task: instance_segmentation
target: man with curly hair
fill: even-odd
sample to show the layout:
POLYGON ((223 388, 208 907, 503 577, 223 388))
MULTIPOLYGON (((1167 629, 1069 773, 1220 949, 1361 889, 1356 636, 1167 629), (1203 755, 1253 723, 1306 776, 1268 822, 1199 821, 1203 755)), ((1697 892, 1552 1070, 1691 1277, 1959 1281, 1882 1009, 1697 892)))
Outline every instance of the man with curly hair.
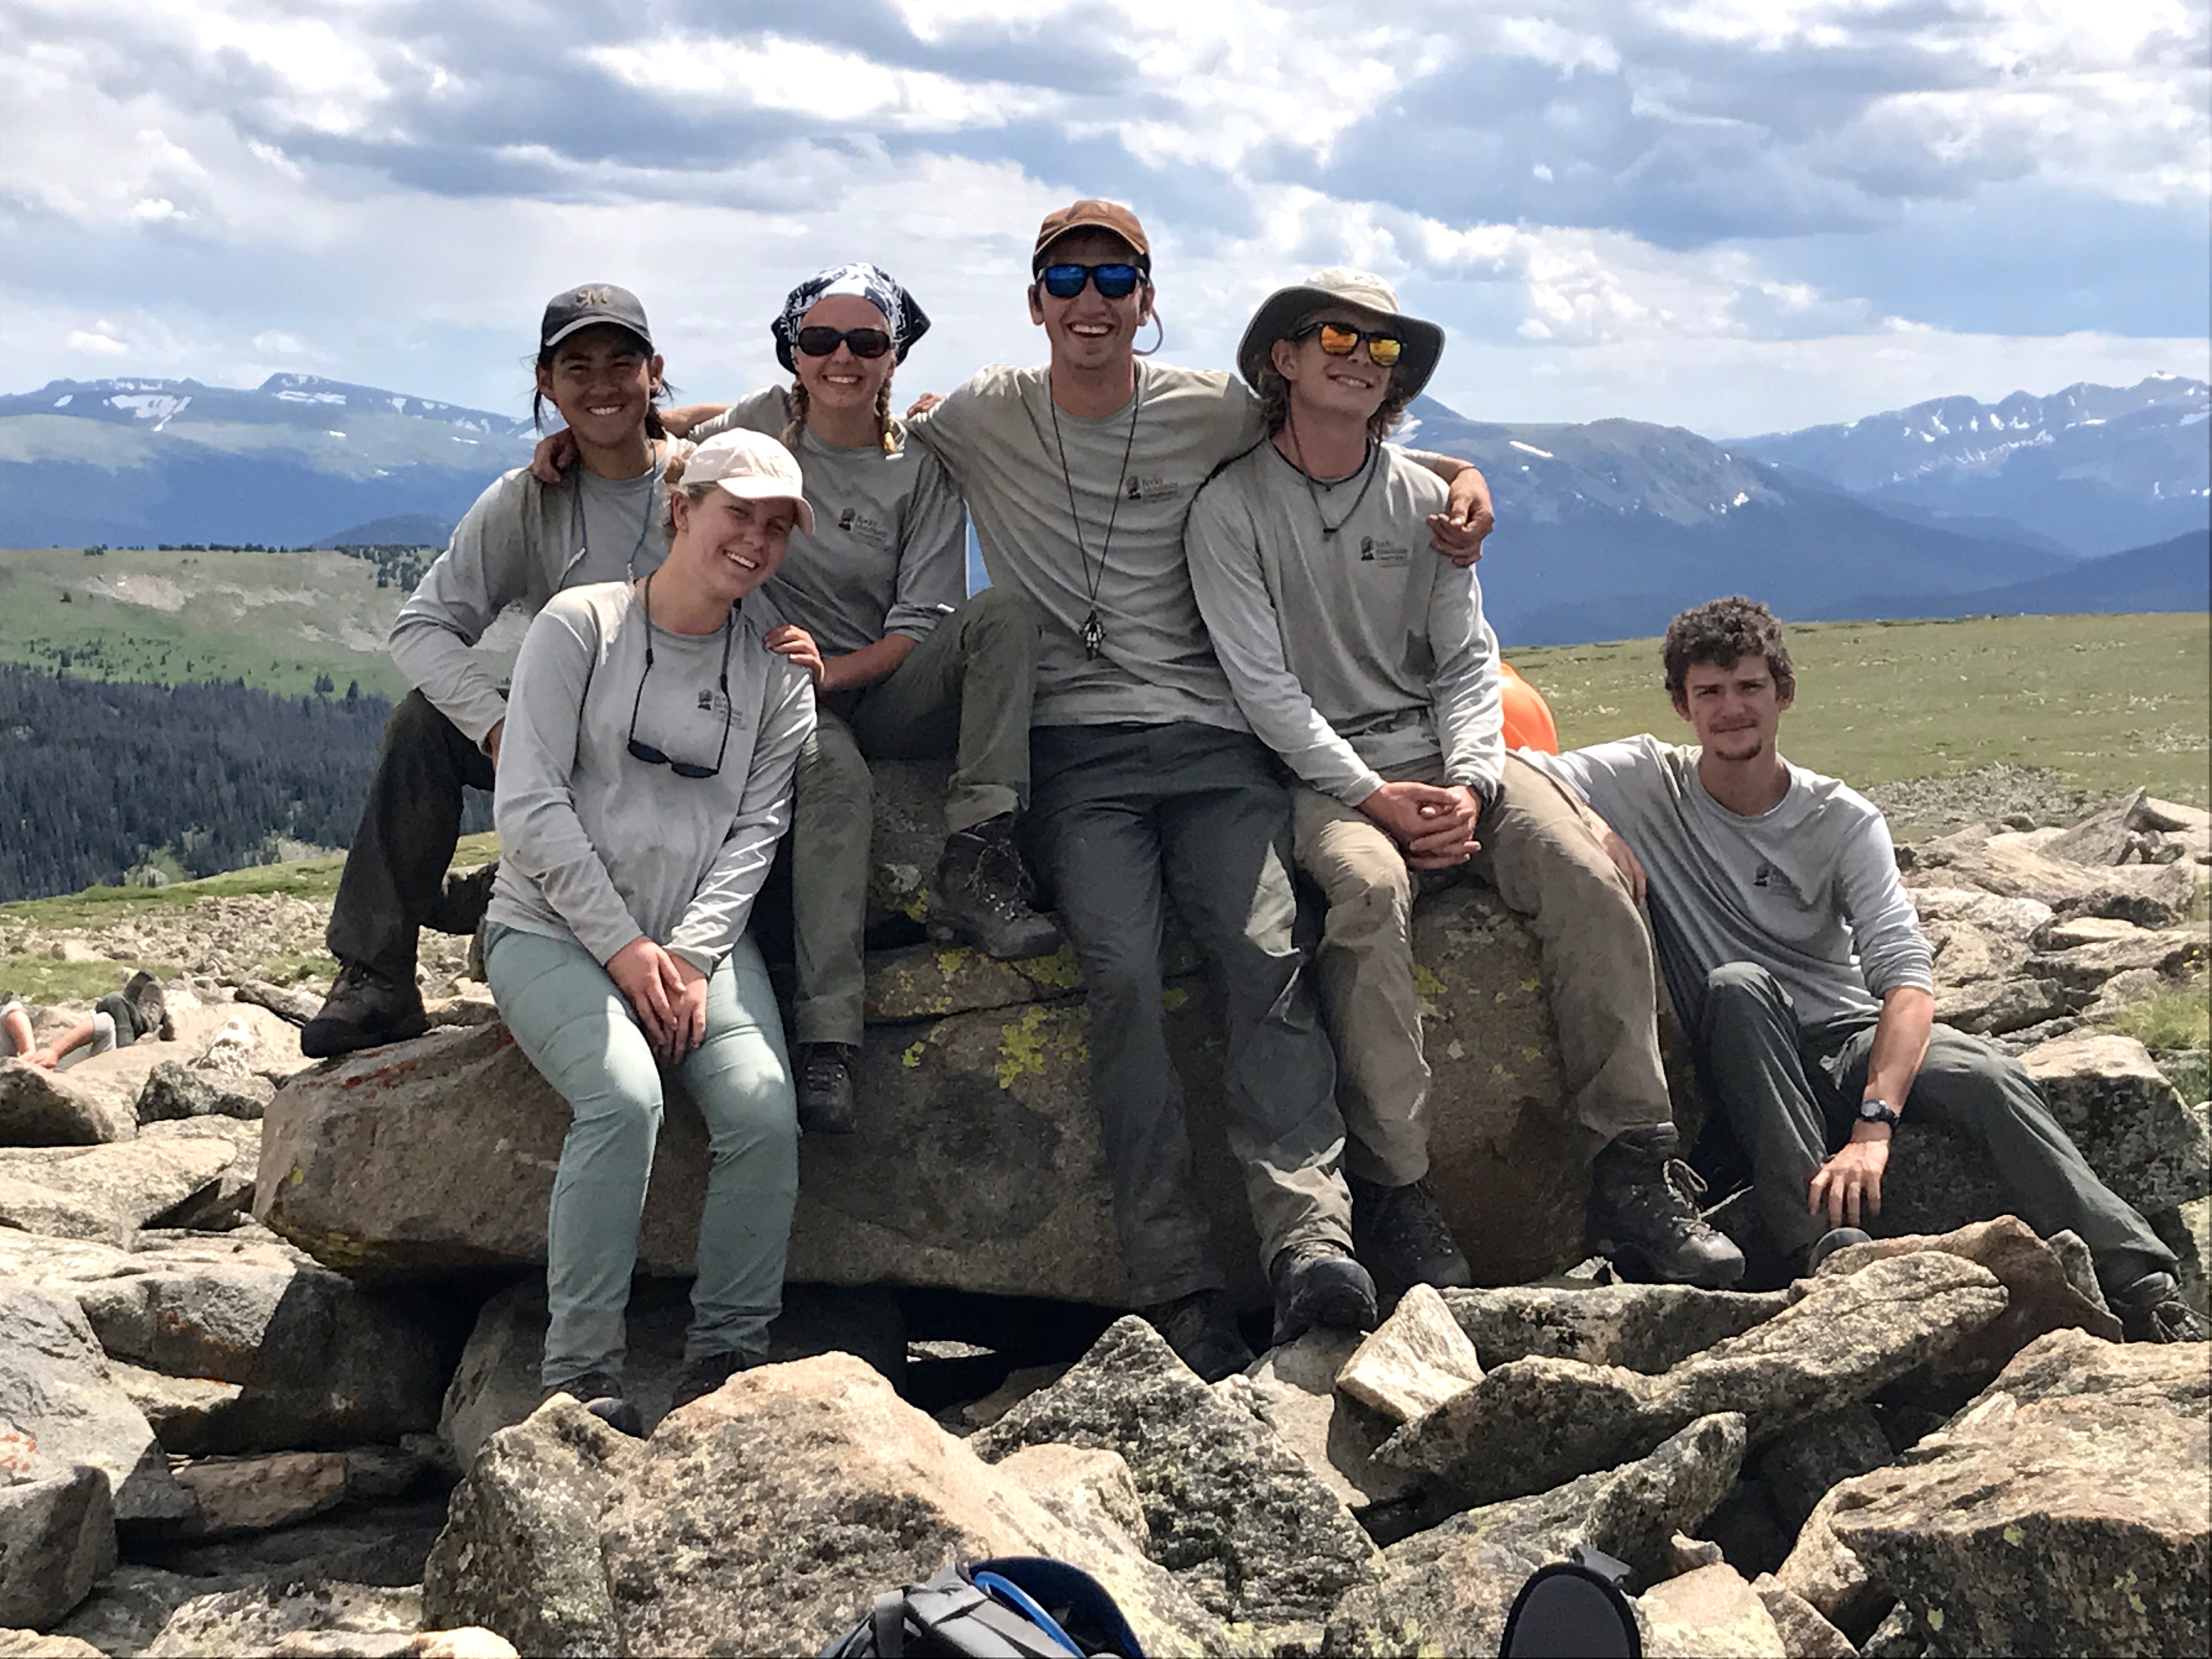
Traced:
POLYGON ((1865 1239, 1860 1223, 1877 1213, 1896 1137, 1920 1121, 1942 1123, 1982 1147, 1994 1164, 2010 1207, 2044 1236, 2070 1229, 2089 1245, 2107 1301, 2136 1336, 2202 1336, 2203 1327, 2177 1297, 2176 1259, 2137 1213, 2100 1182, 2055 1121, 2026 1069, 1984 1040, 1935 1024, 1931 948, 1900 881, 1886 822, 1878 808, 1843 783, 1787 763, 1778 748, 1779 721, 1796 699, 1795 673, 1781 626, 1762 604, 1737 595, 1683 611, 1670 624, 1662 647, 1667 691, 1699 742, 1670 746, 1647 734, 1536 760, 1577 791, 1626 843, 1616 850, 1649 896, 1662 965, 1711 1087, 1751 1159, 1755 1203, 1773 1239, 1808 1269, 1838 1246, 1865 1239))
POLYGON ((1291 798, 1295 859, 1329 901, 1316 967, 1338 1066, 1355 1249, 1387 1284, 1468 1285, 1471 1269, 1426 1188, 1431 1075, 1424 1054, 1410 929, 1416 886, 1471 870, 1530 922, 1540 945, 1571 1108, 1593 1158, 1591 1239, 1638 1277, 1722 1289, 1744 1271, 1738 1248, 1705 1224, 1669 1176, 1678 1144, 1656 1032, 1656 976, 1647 931, 1586 814, 1555 783, 1504 750, 1501 662, 1474 573, 1421 552, 1424 525, 1443 504, 1443 482, 1383 440, 1432 372, 1443 343, 1441 328, 1404 313, 1382 277, 1338 266, 1275 292, 1255 313, 1238 351, 1239 371, 1259 395, 1272 436, 1218 471, 1194 501, 1184 538, 1199 608, 1244 717, 1299 779, 1291 798))

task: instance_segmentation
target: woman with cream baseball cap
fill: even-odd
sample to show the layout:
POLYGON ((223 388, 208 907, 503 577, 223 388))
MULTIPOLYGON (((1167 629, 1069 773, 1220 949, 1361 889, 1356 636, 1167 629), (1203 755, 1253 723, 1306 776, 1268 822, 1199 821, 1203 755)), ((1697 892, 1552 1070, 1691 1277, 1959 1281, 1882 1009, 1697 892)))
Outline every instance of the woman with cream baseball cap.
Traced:
POLYGON ((503 852, 488 918, 487 976, 514 1040, 573 1110, 549 1209, 547 1285, 550 1315, 541 1381, 631 1434, 642 1426, 622 1386, 625 1313, 644 1199, 662 1111, 664 1072, 677 1071, 706 1121, 711 1153, 679 1406, 763 1358, 780 1292, 797 1182, 796 1105, 776 1004, 747 921, 788 818, 797 758, 815 723, 809 674, 773 647, 774 627, 745 602, 775 573, 791 534, 814 526, 798 462, 774 437, 738 429, 703 442, 684 461, 669 492, 667 558, 650 576, 573 588, 553 597, 532 625, 517 660, 494 807, 503 852))

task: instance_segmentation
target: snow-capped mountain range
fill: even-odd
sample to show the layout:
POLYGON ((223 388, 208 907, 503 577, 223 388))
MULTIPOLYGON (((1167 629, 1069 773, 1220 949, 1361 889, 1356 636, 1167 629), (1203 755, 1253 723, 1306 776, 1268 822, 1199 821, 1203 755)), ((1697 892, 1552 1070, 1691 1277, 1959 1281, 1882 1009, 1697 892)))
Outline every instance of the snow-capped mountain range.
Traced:
MULTIPOLYGON (((2127 389, 2081 385, 2043 398, 1944 398, 1839 425, 1722 442, 1680 428, 1617 419, 1559 426, 1476 422, 1429 398, 1416 403, 1401 440, 1475 459, 1492 479, 1502 525, 1482 569, 1486 605, 1509 642, 1533 643, 1650 634, 1681 605, 1727 591, 1754 592, 1795 617, 1934 613, 1996 603, 1989 596, 2022 583, 2093 597, 2100 580, 2084 559, 2203 531, 2212 518, 2212 390, 2201 381, 2159 375, 2127 389)), ((0 399, 0 547, 229 541, 300 544, 342 539, 439 538, 490 478, 527 458, 530 422, 373 387, 282 374, 250 390, 146 378, 64 382, 0 399)), ((2136 571, 2130 593, 2165 592, 2136 571)))

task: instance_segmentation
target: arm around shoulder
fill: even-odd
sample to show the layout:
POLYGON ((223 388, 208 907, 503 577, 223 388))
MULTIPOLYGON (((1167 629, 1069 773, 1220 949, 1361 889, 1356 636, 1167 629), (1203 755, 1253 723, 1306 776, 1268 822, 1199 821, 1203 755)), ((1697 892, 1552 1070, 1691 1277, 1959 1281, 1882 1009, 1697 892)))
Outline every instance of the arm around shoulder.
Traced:
POLYGON ((506 706, 492 678, 473 656, 473 647, 506 607, 529 597, 528 550, 524 522, 543 488, 520 469, 499 479, 477 499, 456 528, 448 547, 433 563, 396 618, 389 639, 389 651, 404 675, 459 729, 479 745, 506 715, 506 706))

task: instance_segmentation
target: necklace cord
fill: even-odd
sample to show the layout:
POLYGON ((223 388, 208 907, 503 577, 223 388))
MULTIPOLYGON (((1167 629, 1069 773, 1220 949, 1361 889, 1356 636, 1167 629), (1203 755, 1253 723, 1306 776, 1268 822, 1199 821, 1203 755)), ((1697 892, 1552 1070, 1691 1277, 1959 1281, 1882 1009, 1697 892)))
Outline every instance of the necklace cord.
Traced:
POLYGON ((1104 635, 1097 617, 1097 596, 1105 570, 1120 502, 1127 485, 1128 466, 1143 395, 1142 376, 1136 375, 1124 453, 1112 501, 1096 574, 1092 569, 1057 414, 1057 407, 1048 368, 1045 387, 1055 445, 1085 575, 1090 611, 1082 630, 1086 655, 1096 657, 1104 635))
POLYGON ((1297 455, 1296 465, 1304 482, 1320 526, 1325 540, 1335 538, 1359 511, 1378 469, 1374 465, 1377 447, 1371 437, 1368 439, 1360 470, 1366 475, 1351 507, 1335 525, 1328 524, 1312 473, 1304 461, 1293 414, 1285 410, 1285 420, 1297 455))

